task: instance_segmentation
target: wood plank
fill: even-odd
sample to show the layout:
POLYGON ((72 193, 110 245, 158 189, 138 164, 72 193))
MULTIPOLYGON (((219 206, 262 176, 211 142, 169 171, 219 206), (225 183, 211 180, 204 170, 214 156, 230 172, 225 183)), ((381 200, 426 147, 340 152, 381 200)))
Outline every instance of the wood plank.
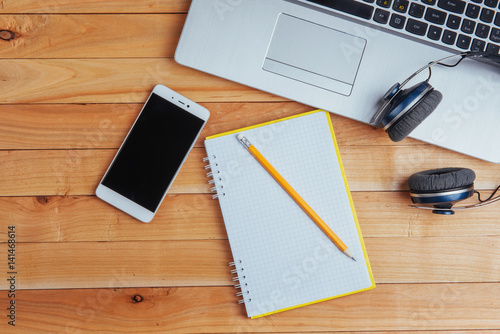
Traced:
MULTIPOLYGON (((321 331, 322 334, 355 334, 353 333, 360 334, 495 334, 500 333, 500 330, 458 330, 460 331, 455 330, 451 331, 452 330, 433 330, 421 331, 417 330, 407 331, 394 330, 388 331, 380 331, 375 331, 340 331, 342 332, 334 331, 321 331)), ((279 332, 285 334, 292 334, 297 332, 279 332)), ((314 332, 308 331, 307 333, 316 333, 314 332)))
MULTIPOLYGON (((142 104, 48 104, 0 105, 0 149, 45 149, 118 148, 142 108, 142 104)), ((265 103, 202 103, 212 114, 195 147, 203 147, 203 140, 207 136, 286 117, 309 111, 311 107, 295 102, 269 102, 265 103)), ((402 144, 392 142, 384 132, 369 125, 336 115, 331 114, 339 146, 366 145, 373 146, 398 145, 402 144)), ((403 142, 404 146, 429 145, 414 139, 408 139, 403 142)))
MULTIPOLYGON (((3 171, 0 175, 0 187, 6 187, 0 190, 0 196, 24 196, 21 194, 40 195, 48 195, 52 193, 56 195, 93 195, 97 186, 116 153, 117 149, 83 150, 70 150, 0 151, 0 160, 3 171)), ((205 155, 203 149, 195 149, 190 154, 186 162, 169 190, 173 193, 209 193, 209 188, 202 159, 205 155)))
MULTIPOLYGON (((116 153, 116 149, 106 149, 92 150, 93 141, 84 141, 79 150, 42 150, 0 151, 0 160, 2 171, 0 175, 0 196, 39 196, 62 195, 92 195, 99 182, 116 153)), ((454 166, 469 167, 477 173, 475 185, 476 189, 494 189, 499 183, 500 165, 486 162, 430 145, 421 147, 417 150, 411 146, 393 146, 380 147, 364 146, 341 146, 340 151, 351 191, 373 191, 406 190, 408 177, 412 174, 425 169, 454 166)), ((170 190, 170 194, 187 193, 209 193, 209 188, 202 160, 205 155, 204 148, 193 148, 170 190)))
POLYGON ((76 194, 84 190, 89 194, 93 192, 106 169, 112 159, 114 151, 102 150, 82 150, 64 151, 0 151, 0 158, 2 171, 0 184, 4 187, 3 196, 15 196, 25 192, 37 193, 42 189, 49 191, 48 186, 57 194, 76 194), (107 164, 102 164, 101 160, 106 160, 107 164), (39 164, 43 161, 45 162, 45 167, 39 164))
MULTIPOLYGON (((74 242, 40 243, 16 243, 16 269, 18 280, 17 289, 93 288, 112 287, 211 286, 232 284, 228 264, 232 259, 228 242, 224 240, 188 240, 180 241, 74 242), (120 282, 109 283, 117 274, 123 278, 120 282)), ((387 283, 498 282, 500 277, 500 236, 485 236, 483 237, 438 237, 410 238, 404 237, 382 238, 365 238, 366 245, 376 283, 387 283)), ((5 242, 0 245, 0 253, 7 254, 8 246, 5 242)), ((8 280, 0 280, 0 289, 6 289, 9 285, 8 280)), ((2 267, 7 268, 7 255, 1 261, 2 267)), ((303 276, 312 275, 311 271, 302 271, 303 276)), ((311 250, 311 258, 316 261, 313 255, 315 250, 311 250)), ((303 265, 297 262, 297 271, 303 265)))
MULTIPOLYGON (((467 284, 379 284, 376 289, 343 298, 331 300, 257 319, 247 319, 243 306, 236 303, 235 290, 231 287, 147 288, 113 289, 43 290, 17 291, 16 296, 17 318, 16 330, 29 333, 124 332, 145 332, 164 333, 168 332, 185 333, 274 333, 279 332, 300 333, 313 332, 346 334, 350 332, 380 334, 421 334, 425 333, 444 334, 474 334, 479 333, 496 334, 500 325, 500 299, 491 297, 500 295, 500 283, 467 284), (143 297, 141 302, 132 302, 135 296, 143 297), (430 332, 435 330, 442 330, 447 332, 430 332)), ((1 321, 0 331, 5 332, 9 329, 7 321, 1 321)), ((7 294, 0 294, 0 304, 8 304, 7 294)))
MULTIPOLYGON (((409 207, 411 201, 407 192, 353 192, 353 199, 363 235, 373 237, 399 237, 403 236, 418 237, 438 236, 442 237, 453 236, 461 236, 500 235, 500 227, 498 223, 498 215, 499 205, 495 204, 477 209, 457 212, 453 217, 433 214, 428 210, 417 209, 409 207)), ((462 205, 476 203, 477 199, 473 198, 456 205, 462 205)), ((487 190, 484 194, 489 195, 487 190)))
POLYGON ((396 283, 403 282, 407 283, 432 282, 489 282, 498 282, 500 278, 500 260, 495 259, 496 253, 500 252, 500 237, 442 237, 404 238, 366 238, 366 245, 375 279, 382 279, 382 283, 396 283))
MULTIPOLYGON (((143 224, 130 216, 92 196, 64 197, 57 196, 47 197, 0 197, 0 240, 7 240, 7 227, 14 223, 18 232, 17 242, 30 242, 125 241, 154 240, 176 240, 227 239, 218 201, 211 199, 211 195, 197 194, 168 195, 151 224, 143 224)), ((407 192, 354 192, 353 197, 362 231, 365 237, 435 237, 500 236, 500 224, 498 224, 498 206, 488 206, 481 209, 461 212, 452 217, 440 215, 408 207, 409 201, 407 192)))
POLYGON ((468 167, 476 172, 475 189, 493 189, 497 187, 500 180, 498 176, 500 171, 500 165, 487 162, 435 146, 430 145, 416 148, 407 146, 387 146, 381 147, 351 146, 340 147, 340 151, 350 188, 355 191, 408 190, 407 179, 414 173, 429 169, 448 167, 468 167))
POLYGON ((191 194, 189 195, 168 195, 151 224, 144 224, 95 197, 0 197, 0 240, 7 240, 7 227, 14 224, 18 232, 17 237, 17 242, 49 242, 100 241, 165 240, 228 239, 224 227, 218 201, 211 199, 211 195, 191 194))
POLYGON ((45 13, 49 14, 54 13, 186 13, 191 2, 190 0, 143 0, 139 2, 131 0, 109 0, 105 1, 93 0, 40 0, 36 1, 30 0, 2 0, 0 3, 0 14, 11 13, 45 13))
POLYGON ((241 102, 242 98, 246 102, 271 101, 286 101, 286 99, 279 97, 182 66, 178 64, 171 58, 139 58, 129 59, 121 58, 119 59, 0 59, 0 66, 3 70, 0 74, 0 102, 5 103, 139 103, 143 103, 156 83, 162 83, 174 90, 196 102, 241 102))
MULTIPOLYGON (((17 289, 94 288, 121 287, 188 286, 230 285, 232 281, 229 264, 232 260, 227 240, 198 240, 189 241, 106 242, 30 243, 16 243, 16 250, 17 289)), ((1 280, 0 289, 8 289, 9 283, 5 280, 1 280)), ((2 254, 7 254, 7 244, 3 243, 0 247, 2 254)), ((2 264, 7 268, 7 262, 2 260, 2 264)))
POLYGON ((53 104, 43 105, 0 105, 0 149, 6 150, 17 149, 86 149, 119 148, 143 105, 138 104, 115 104, 111 105, 105 104, 81 105, 53 104))
POLYGON ((137 15, 133 14, 121 15, 102 14, 98 15, 79 15, 0 15, 0 30, 7 30, 15 34, 14 38, 9 41, 1 41, 3 46, 0 50, 0 58, 125 58, 140 57, 144 58, 161 57, 173 57, 185 19, 185 14, 159 14, 137 15))

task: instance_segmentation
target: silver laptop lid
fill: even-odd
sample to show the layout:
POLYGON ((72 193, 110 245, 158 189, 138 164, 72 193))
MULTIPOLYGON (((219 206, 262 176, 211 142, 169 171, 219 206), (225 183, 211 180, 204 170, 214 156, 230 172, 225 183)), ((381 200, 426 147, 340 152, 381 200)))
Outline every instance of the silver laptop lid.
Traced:
MULTIPOLYGON (((181 64, 256 88, 363 122, 368 123, 381 104, 381 97, 395 82, 403 80, 420 67, 432 60, 451 55, 449 51, 432 47, 381 29, 376 29, 359 20, 312 6, 306 6, 298 1, 268 0, 223 0, 217 1, 193 0, 174 58, 181 64)), ((495 129, 500 120, 500 72, 491 66, 466 59, 459 67, 451 69, 438 67, 434 69, 431 84, 444 95, 443 100, 434 113, 430 116, 412 133, 411 137, 466 154, 493 162, 500 163, 500 152, 494 144, 500 140, 500 132, 495 129)))

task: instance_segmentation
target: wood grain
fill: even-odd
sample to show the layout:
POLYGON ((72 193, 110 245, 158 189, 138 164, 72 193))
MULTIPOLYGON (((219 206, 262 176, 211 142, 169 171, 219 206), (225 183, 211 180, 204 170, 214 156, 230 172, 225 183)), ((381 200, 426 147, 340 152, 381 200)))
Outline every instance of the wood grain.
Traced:
MULTIPOLYGON (((7 197, 0 197, 0 242, 7 240, 7 227, 14 224, 18 232, 16 241, 26 243, 54 242, 103 241, 110 242, 151 240, 200 240, 227 239, 218 201, 211 199, 211 195, 204 194, 168 195, 151 224, 144 224, 93 196, 7 197)), ((406 192, 354 192, 353 197, 362 232, 365 237, 439 237, 500 236, 500 225, 497 220, 499 206, 488 206, 478 210, 463 211, 452 217, 433 214, 429 212, 408 207, 410 201, 406 192)))
POLYGON ((0 58, 127 58, 140 57, 144 58, 161 57, 173 57, 185 18, 185 14, 117 15, 104 14, 98 15, 0 15, 0 30, 7 30, 15 34, 14 38, 9 41, 0 40, 0 58))
POLYGON ((286 99, 269 94, 185 67, 179 65, 171 58, 147 58, 131 59, 122 58, 118 59, 20 59, 0 60, 0 99, 1 103, 144 103, 155 84, 161 83, 196 102, 240 102, 243 95, 246 102, 272 101, 286 101, 286 99))
POLYGON ((476 174, 475 189, 495 189, 500 182, 500 165, 490 163, 441 148, 433 146, 420 147, 398 146, 387 146, 376 149, 364 146, 348 146, 339 149, 341 154, 350 188, 355 191, 362 190, 380 191, 385 190, 408 190, 407 179, 414 173, 429 169, 449 167, 464 167, 473 169, 476 174))
MULTIPOLYGON (((89 147, 85 142, 91 142, 94 149, 111 148, 118 148, 142 108, 142 104, 30 104, 0 105, 0 149, 75 149, 89 147)), ((208 136, 294 115, 312 110, 311 107, 295 102, 270 102, 260 103, 201 103, 211 112, 209 120, 195 146, 202 147, 204 138, 208 136)), ((331 114, 337 140, 340 146, 373 146, 380 150, 379 146, 400 145, 391 141, 383 130, 340 116, 331 114)), ((428 146, 430 145, 410 138, 405 140, 405 146, 428 146)))
MULTIPOLYGON (((17 244, 16 253, 17 289, 95 288, 173 286, 188 286, 231 285, 232 279, 229 270, 230 254, 228 242, 224 240, 199 240, 197 241, 171 241, 119 242, 70 242, 23 244, 17 244)), ((1 290, 8 288, 8 282, 4 279, 0 286, 1 290)), ((7 254, 7 246, 4 242, 0 247, 3 254, 7 254)), ((1 262, 7 267, 6 261, 1 262)))
MULTIPOLYGON (((228 263, 232 261, 229 245, 226 240, 172 240, 167 241, 82 242, 32 243, 19 243, 16 250, 17 289, 97 288, 126 287, 211 286, 232 284, 228 263)), ((500 236, 485 236, 483 237, 418 237, 364 238, 371 263, 376 283, 498 282, 500 275, 500 236)), ((1 254, 7 254, 7 243, 2 243, 0 249, 1 254)), ((1 280, 0 289, 7 289, 9 285, 7 280, 1 280)), ((302 278, 314 272, 301 270, 302 278)), ((0 262, 7 268, 7 257, 0 262)), ((297 263, 298 271, 303 263, 297 263)), ((314 258, 313 249, 310 256, 314 258)))
MULTIPOLYGON (((80 150, 70 150, 0 151, 0 159, 3 172, 0 176, 0 185, 5 188, 0 189, 0 196, 51 195, 86 195, 95 194, 95 190, 117 151, 116 149, 109 150, 105 149, 100 150, 82 149, 80 150)), ((191 152, 185 164, 177 176, 169 191, 173 193, 208 193, 210 188, 207 182, 203 161, 204 153, 200 148, 191 152)))
MULTIPOLYGON (((93 149, 93 142, 100 137, 88 137, 81 141, 76 150, 26 150, 0 151, 0 166, 2 170, 0 177, 0 196, 40 196, 63 195, 92 195, 117 151, 116 149, 93 149)), ((407 190, 407 179, 412 173, 431 168, 447 167, 451 165, 472 168, 477 174, 475 185, 476 189, 493 189, 499 184, 500 165, 491 164, 434 146, 421 147, 417 152, 412 146, 389 146, 376 149, 370 146, 343 146, 340 151, 351 191, 370 191, 407 190)), ((210 189, 202 160, 206 153, 204 148, 194 148, 191 152, 169 191, 173 194, 184 193, 208 193, 210 189)))
POLYGON ((3 0, 0 3, 0 13, 44 13, 48 14, 59 13, 184 13, 188 11, 191 0, 144 0, 139 2, 131 0, 108 0, 106 1, 92 0, 3 0))
MULTIPOLYGON (((498 204, 445 217, 409 207, 406 180, 410 174, 424 169, 452 166, 473 168, 478 176, 475 185, 485 196, 500 183, 500 165, 495 165, 411 139, 398 143, 391 142, 382 130, 332 114, 332 120, 377 284, 377 289, 255 320, 247 319, 243 306, 237 304, 228 264, 232 257, 218 201, 212 200, 202 160, 205 155, 203 137, 308 111, 311 107, 181 66, 172 59, 191 0, 0 0, 0 29, 8 40, 0 39, 0 255, 0 266, 5 272, 0 278, 1 333, 236 333, 437 334, 500 334, 500 229, 498 204), (98 183, 154 85, 160 82, 208 108, 212 116, 152 224, 143 224, 93 196, 98 183), (16 225, 16 328, 7 325, 8 286, 7 267, 8 227, 16 225), (140 296, 143 301, 133 302, 134 296, 140 296)), ((214 6, 235 8, 241 0, 210 0, 214 6)))
MULTIPOLYGON (((24 333, 62 333, 89 332, 110 333, 114 332, 135 333, 171 333, 299 333, 314 332, 343 334, 352 333, 393 334, 470 334, 475 333, 497 334, 499 330, 490 330, 500 327, 500 303, 498 298, 490 298, 500 294, 500 283, 466 284, 379 284, 375 289, 347 297, 328 301, 258 319, 247 319, 243 306, 236 303, 235 289, 231 287, 140 288, 116 289, 40 290, 19 291, 17 295, 18 301, 18 313, 24 316, 17 321, 16 329, 24 333), (135 296, 141 296, 142 302, 133 302, 135 296), (446 331, 434 333, 434 329, 446 331)), ((0 325, 0 331, 8 330, 4 320, 0 325)), ((8 301, 3 293, 0 298, 2 306, 8 301)))
POLYGON ((106 203, 94 196, 70 197, 0 197, 0 241, 4 242, 7 238, 8 225, 16 225, 18 242, 37 242, 104 241, 109 242, 151 240, 190 240, 213 239, 228 239, 223 223, 218 201, 210 199, 212 195, 192 194, 190 195, 168 195, 155 217, 154 222, 148 224, 144 224, 106 203))

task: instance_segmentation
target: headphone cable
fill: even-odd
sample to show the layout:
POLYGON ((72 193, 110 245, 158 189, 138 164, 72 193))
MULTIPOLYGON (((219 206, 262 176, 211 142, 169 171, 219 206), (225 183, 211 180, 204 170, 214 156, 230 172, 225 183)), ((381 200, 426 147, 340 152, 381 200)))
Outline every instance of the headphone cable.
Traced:
POLYGON ((474 194, 475 192, 478 196, 478 198, 479 202, 483 203, 484 202, 489 201, 498 191, 500 188, 500 184, 487 199, 483 200, 481 200, 480 193, 478 191, 474 190, 474 194))
POLYGON ((467 56, 466 54, 460 54, 461 58, 455 63, 453 64, 449 64, 443 63, 439 61, 436 64, 447 67, 455 67, 461 63, 467 56))

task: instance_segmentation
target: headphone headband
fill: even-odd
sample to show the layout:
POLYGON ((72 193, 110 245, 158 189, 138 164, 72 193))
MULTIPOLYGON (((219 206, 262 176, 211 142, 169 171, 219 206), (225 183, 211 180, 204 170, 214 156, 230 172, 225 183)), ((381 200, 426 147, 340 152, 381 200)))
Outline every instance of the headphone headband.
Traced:
MULTIPOLYGON (((447 56, 437 60, 432 61, 427 64, 419 69, 411 75, 401 84, 397 86, 397 90, 394 92, 392 92, 390 98, 386 100, 372 118, 368 124, 378 126, 385 115, 387 107, 392 103, 394 99, 403 88, 406 84, 423 71, 427 69, 431 70, 430 69, 433 65, 438 64, 450 67, 453 67, 459 64, 463 59, 468 58, 474 58, 483 60, 489 63, 492 63, 498 65, 500 64, 500 55, 495 54, 487 52, 471 51, 467 51, 469 52, 464 52, 447 56), (450 65, 442 63, 444 61, 451 58, 458 57, 458 56, 462 57, 454 64, 450 65)), ((426 81, 430 79, 430 72, 429 76, 426 81)))

